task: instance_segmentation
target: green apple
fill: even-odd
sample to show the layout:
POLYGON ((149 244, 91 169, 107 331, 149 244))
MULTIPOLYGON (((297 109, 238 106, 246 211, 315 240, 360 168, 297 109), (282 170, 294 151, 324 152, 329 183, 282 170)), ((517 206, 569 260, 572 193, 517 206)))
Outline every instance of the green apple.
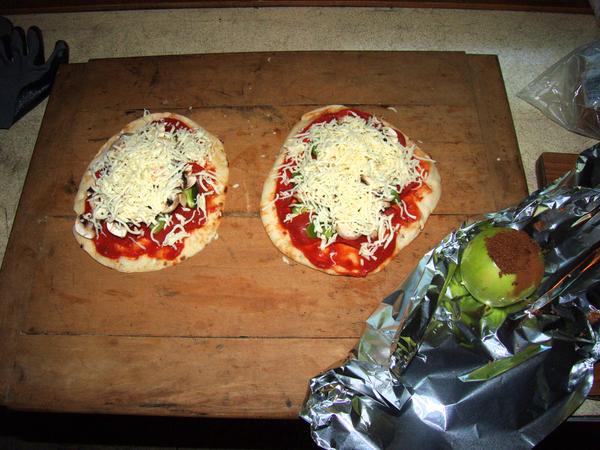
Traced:
MULTIPOLYGON (((500 233, 524 233, 510 228, 491 227, 485 229, 475 236, 468 244, 463 253, 460 264, 460 270, 464 286, 475 299, 493 307, 504 307, 522 300, 531 295, 537 288, 543 274, 543 259, 538 246, 532 240, 532 246, 527 246, 536 250, 529 256, 530 260, 521 270, 527 273, 534 270, 541 275, 527 286, 517 288, 517 281, 518 273, 503 273, 491 256, 487 247, 486 240, 500 233), (541 267, 536 265, 541 263, 541 267)), ((518 243, 517 239, 511 239, 506 242, 515 242, 513 252, 525 251, 518 243)))

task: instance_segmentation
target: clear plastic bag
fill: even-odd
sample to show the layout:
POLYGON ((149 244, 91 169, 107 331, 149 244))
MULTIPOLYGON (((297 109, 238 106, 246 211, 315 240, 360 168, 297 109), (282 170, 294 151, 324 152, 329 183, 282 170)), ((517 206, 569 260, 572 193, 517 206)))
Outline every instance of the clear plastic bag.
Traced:
POLYGON ((549 118, 570 131, 596 139, 600 139, 600 41, 596 41, 580 47, 567 55, 545 71, 516 95, 534 106, 549 118))
POLYGON ((600 26, 600 0, 589 0, 589 3, 592 9, 598 23, 600 26))

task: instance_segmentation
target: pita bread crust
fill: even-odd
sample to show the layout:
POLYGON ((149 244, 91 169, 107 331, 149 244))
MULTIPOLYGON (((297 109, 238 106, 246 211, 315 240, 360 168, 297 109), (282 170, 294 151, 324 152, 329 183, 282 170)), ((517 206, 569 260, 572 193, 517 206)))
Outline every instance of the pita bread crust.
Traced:
MULTIPOLYGON (((287 142, 316 119, 325 114, 338 112, 349 107, 341 105, 330 105, 305 113, 300 120, 291 130, 283 144, 272 168, 264 184, 260 207, 260 214, 265 229, 273 244, 286 256, 299 263, 320 271, 333 275, 345 275, 356 276, 361 271, 357 268, 353 270, 340 266, 334 266, 330 268, 321 268, 314 265, 304 254, 301 250, 294 246, 287 230, 279 224, 276 206, 274 201, 276 193, 278 168, 285 160, 285 146, 287 142)), ((441 181, 439 173, 434 163, 429 163, 428 176, 420 190, 422 198, 417 204, 421 214, 419 220, 401 228, 396 238, 396 245, 393 253, 379 264, 371 273, 379 272, 405 247, 420 234, 429 216, 436 206, 441 194, 441 181)), ((420 157, 430 159, 428 155, 423 151, 402 132, 386 121, 381 121, 387 126, 391 127, 404 137, 406 141, 406 146, 416 146, 415 153, 420 157)))
POLYGON ((217 237, 217 231, 223 212, 229 172, 227 158, 221 141, 187 117, 172 113, 156 113, 147 115, 128 124, 118 133, 112 137, 102 146, 89 165, 82 178, 74 203, 74 210, 78 216, 84 213, 88 187, 93 185, 93 177, 90 168, 112 145, 122 134, 132 133, 137 129, 151 122, 167 118, 176 119, 193 129, 202 130, 213 145, 213 156, 210 162, 214 165, 216 178, 221 190, 213 199, 216 210, 209 214, 203 226, 191 232, 189 237, 185 238, 183 250, 174 260, 165 260, 142 255, 136 258, 121 257, 117 259, 109 258, 102 255, 97 251, 93 240, 85 238, 77 233, 73 226, 73 233, 81 248, 87 252, 92 258, 103 265, 121 272, 143 272, 159 270, 179 263, 201 251, 207 244, 217 237))

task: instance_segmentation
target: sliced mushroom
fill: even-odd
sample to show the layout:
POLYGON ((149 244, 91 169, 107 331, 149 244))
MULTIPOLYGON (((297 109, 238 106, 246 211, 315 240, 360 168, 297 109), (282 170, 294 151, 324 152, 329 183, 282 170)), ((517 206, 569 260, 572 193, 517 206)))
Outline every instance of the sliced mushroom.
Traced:
POLYGON ((111 221, 112 222, 107 222, 107 228, 110 233, 117 237, 121 237, 122 238, 126 236, 127 232, 127 228, 121 224, 117 222, 111 221))
POLYGON ((388 127, 384 129, 384 134, 391 137, 397 138, 398 136, 397 131, 393 129, 388 127))
MULTIPOLYGON (((394 189, 384 189, 381 193, 381 198, 384 202, 389 203, 391 203, 397 198, 398 194, 396 190, 394 189)), ((386 205, 386 207, 388 206, 390 205, 386 205)))
POLYGON ((164 132, 161 132, 157 134, 157 141, 163 145, 170 145, 173 141, 177 142, 176 135, 172 134, 168 131, 164 132))
POLYGON ((167 199, 164 207, 162 211, 163 213, 167 213, 171 212, 176 209, 180 202, 180 194, 171 194, 167 199))
POLYGON ((187 199, 184 193, 182 191, 178 196, 178 201, 184 208, 187 207, 187 199))
POLYGON ((75 223, 74 228, 77 233, 83 237, 87 239, 93 239, 95 236, 95 230, 93 224, 89 221, 85 219, 81 216, 79 216, 75 223))
POLYGON ((336 226, 336 230, 338 235, 343 238, 348 239, 356 239, 361 236, 360 235, 359 233, 354 232, 348 224, 342 223, 337 223, 336 226))
POLYGON ((197 177, 194 175, 189 174, 191 175, 185 175, 185 189, 187 189, 193 186, 197 181, 197 177))
POLYGON ((126 140, 130 135, 131 137, 132 133, 123 133, 115 140, 111 146, 111 150, 121 151, 124 147, 126 144, 126 140))
POLYGON ((193 174, 193 170, 191 165, 187 165, 183 171, 183 175, 184 189, 187 189, 194 185, 198 180, 197 176, 193 174))
POLYGON ((109 214, 109 209, 100 205, 98 205, 94 207, 94 215, 95 219, 99 220, 103 220, 108 218, 109 214))

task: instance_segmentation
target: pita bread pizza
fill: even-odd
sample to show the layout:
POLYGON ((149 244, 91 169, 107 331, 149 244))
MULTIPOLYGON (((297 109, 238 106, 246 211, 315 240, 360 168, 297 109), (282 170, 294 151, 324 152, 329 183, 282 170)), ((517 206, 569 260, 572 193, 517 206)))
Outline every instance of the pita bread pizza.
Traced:
POLYGON ((84 173, 75 199, 74 208, 77 215, 73 228, 75 238, 83 250, 99 263, 122 272, 139 272, 152 271, 175 265, 199 252, 215 237, 223 212, 228 175, 228 164, 222 142, 187 117, 170 113, 145 114, 143 118, 130 123, 103 145, 84 173))
POLYGON ((366 112, 339 105, 332 105, 306 113, 290 132, 264 184, 261 202, 261 216, 264 227, 275 246, 286 256, 304 265, 330 274, 362 277, 381 270, 420 233, 439 200, 441 192, 440 176, 433 160, 403 133, 392 125, 366 112))

